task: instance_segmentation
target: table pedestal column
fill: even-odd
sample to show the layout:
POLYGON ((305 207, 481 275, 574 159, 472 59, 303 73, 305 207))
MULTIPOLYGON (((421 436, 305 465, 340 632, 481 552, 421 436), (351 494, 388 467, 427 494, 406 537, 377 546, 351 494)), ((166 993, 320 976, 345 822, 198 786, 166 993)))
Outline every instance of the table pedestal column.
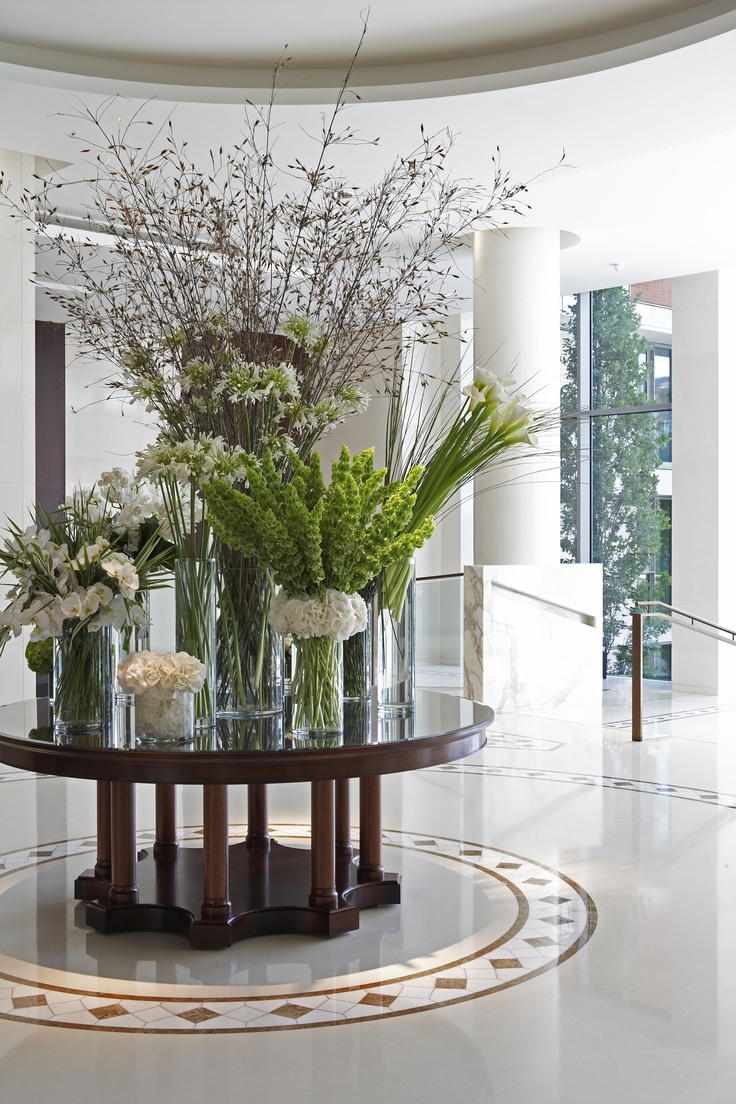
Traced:
POLYGON ((110 793, 111 782, 107 781, 97 781, 97 859, 94 869, 94 876, 100 879, 109 882, 111 878, 111 826, 110 793))
POLYGON ((175 859, 178 852, 178 843, 176 837, 176 788, 174 784, 156 784, 155 789, 156 824, 156 837, 153 850, 155 858, 166 858, 175 859))
POLYGON ((109 906, 137 904, 138 899, 138 891, 136 883, 135 790, 133 783, 110 782, 111 839, 111 884, 109 896, 109 906))
POLYGON ((338 904, 335 873, 335 785, 333 781, 313 781, 311 785, 311 823, 312 837, 311 860, 311 891, 309 895, 309 906, 322 909, 336 909, 338 904))
POLYGON ((360 833, 358 879, 361 883, 382 881, 384 877, 384 869, 382 863, 381 789, 381 776, 368 776, 360 778, 360 833))
POLYGON ((338 779, 335 783, 335 829, 336 837, 335 841, 337 857, 351 859, 353 851, 351 837, 350 812, 350 779, 338 779))
POLYGON ((228 808, 227 785, 203 785, 203 870, 204 892, 201 911, 203 921, 227 921, 230 915, 228 835, 228 808))
POLYGON ((248 830, 246 840, 246 845, 249 850, 268 850, 271 842, 269 833, 268 824, 267 790, 265 784, 250 784, 247 789, 248 797, 248 830))

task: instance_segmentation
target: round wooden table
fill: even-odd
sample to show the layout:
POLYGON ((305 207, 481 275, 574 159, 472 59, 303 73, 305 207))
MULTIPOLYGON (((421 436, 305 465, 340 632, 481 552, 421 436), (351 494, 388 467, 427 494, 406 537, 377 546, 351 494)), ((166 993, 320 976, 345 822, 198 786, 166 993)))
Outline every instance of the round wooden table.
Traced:
POLYGON ((47 699, 0 706, 0 761, 28 771, 97 780, 97 860, 94 868, 75 879, 75 896, 87 900, 86 922, 98 931, 157 930, 187 934, 193 947, 222 947, 249 936, 277 932, 301 932, 331 936, 358 928, 360 908, 400 902, 399 878, 382 869, 380 776, 447 763, 482 749, 494 713, 486 706, 450 695, 419 691, 413 716, 384 719, 370 703, 346 702, 344 732, 340 737, 294 737, 282 716, 243 719, 219 718, 216 729, 185 744, 136 746, 133 708, 118 706, 109 731, 94 738, 56 738, 47 699), (311 783, 311 849, 287 847, 269 838, 266 788, 268 784, 306 781, 311 783), (203 847, 179 847, 176 837, 176 784, 199 784, 203 790, 203 847), (151 854, 136 847, 135 783, 150 783, 156 786, 156 837, 151 854), (229 844, 228 785, 248 786, 248 831, 244 842, 229 844), (353 854, 350 826, 349 779, 360 779, 359 850, 353 854))

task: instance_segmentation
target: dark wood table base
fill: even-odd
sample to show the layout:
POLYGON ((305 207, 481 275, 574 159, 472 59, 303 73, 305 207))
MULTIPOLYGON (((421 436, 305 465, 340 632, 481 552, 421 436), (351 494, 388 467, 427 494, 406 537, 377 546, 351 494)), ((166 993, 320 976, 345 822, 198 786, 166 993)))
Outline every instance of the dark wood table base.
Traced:
POLYGON ((269 838, 265 784, 248 786, 249 827, 245 842, 228 843, 227 786, 204 785, 203 847, 179 847, 176 841, 175 786, 163 783, 156 786, 156 840, 152 852, 135 850, 135 787, 133 783, 98 782, 98 856, 94 869, 86 871, 75 880, 75 898, 87 901, 86 921, 92 928, 106 933, 141 930, 171 932, 187 935, 193 948, 227 947, 239 940, 265 934, 294 932, 331 937, 359 928, 359 909, 400 903, 400 881, 398 875, 385 873, 381 863, 380 778, 361 779, 360 850, 354 854, 350 841, 349 780, 312 782, 312 848, 286 846, 269 838))
POLYGON ((298 933, 331 937, 358 929, 360 908, 400 903, 400 887, 397 875, 386 874, 381 882, 359 883, 357 859, 338 858, 336 865, 337 907, 322 907, 307 905, 311 884, 311 854, 309 849, 290 847, 272 841, 268 852, 252 852, 243 841, 228 847, 230 882, 230 915, 225 919, 202 920, 203 851, 199 848, 182 847, 176 860, 155 859, 148 853, 137 865, 138 902, 131 905, 109 904, 109 884, 102 883, 88 870, 75 881, 75 897, 88 900, 85 919, 92 928, 107 933, 136 930, 175 932, 189 936, 190 945, 199 948, 225 947, 245 938, 274 933, 298 933))

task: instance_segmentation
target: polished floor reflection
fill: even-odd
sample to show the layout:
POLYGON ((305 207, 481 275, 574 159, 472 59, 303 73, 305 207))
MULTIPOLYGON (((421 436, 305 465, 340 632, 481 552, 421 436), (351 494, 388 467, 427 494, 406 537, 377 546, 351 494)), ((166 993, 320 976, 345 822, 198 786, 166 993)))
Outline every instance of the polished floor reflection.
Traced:
MULTIPOLYGON (((402 872, 405 903, 362 914, 360 931, 328 941, 286 935, 247 941, 222 951, 194 953, 180 937, 137 933, 103 936, 85 929, 82 909, 69 900, 72 879, 89 861, 94 829, 94 785, 83 781, 34 777, 0 767, 2 846, 0 877, 0 1055, 4 1099, 47 1096, 62 1101, 193 1101, 214 1093, 227 1100, 433 1102, 453 1098, 490 1104, 619 1104, 624 1101, 733 1104, 736 1084, 736 700, 672 696, 666 686, 648 688, 644 743, 633 745, 626 730, 629 686, 609 680, 599 710, 498 716, 484 751, 458 764, 384 779, 385 865, 402 872)), ((308 819, 308 789, 299 785, 274 789, 270 812, 280 834, 297 842, 308 819)), ((180 792, 180 822, 194 834, 201 823, 201 798, 194 788, 180 792)), ((139 786, 139 826, 143 834, 153 826, 152 795, 139 786)), ((244 796, 235 791, 231 816, 234 836, 245 817, 244 796)), ((455 672, 433 671, 431 685, 452 686, 455 672)))

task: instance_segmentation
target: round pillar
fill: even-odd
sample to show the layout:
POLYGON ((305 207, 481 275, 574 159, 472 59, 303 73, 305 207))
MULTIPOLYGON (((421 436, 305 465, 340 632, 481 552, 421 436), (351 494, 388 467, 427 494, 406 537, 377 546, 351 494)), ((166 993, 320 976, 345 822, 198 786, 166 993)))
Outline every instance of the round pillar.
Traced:
MULTIPOLYGON (((521 227, 479 231, 474 234, 474 361, 476 368, 486 367, 499 376, 510 376, 537 408, 555 415, 559 413, 560 369, 560 232, 554 229, 521 227)), ((499 565, 556 564, 560 563, 559 539, 560 486, 558 434, 554 430, 541 440, 539 452, 531 459, 508 464, 475 480, 474 519, 474 563, 499 565)))

